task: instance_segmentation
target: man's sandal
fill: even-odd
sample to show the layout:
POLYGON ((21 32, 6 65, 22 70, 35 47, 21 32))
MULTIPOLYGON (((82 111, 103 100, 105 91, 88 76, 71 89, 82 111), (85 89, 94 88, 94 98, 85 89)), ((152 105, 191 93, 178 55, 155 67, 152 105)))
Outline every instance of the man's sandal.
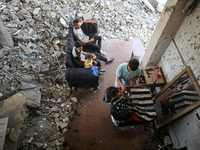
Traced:
POLYGON ((105 63, 108 64, 114 61, 114 58, 111 58, 110 60, 105 63))

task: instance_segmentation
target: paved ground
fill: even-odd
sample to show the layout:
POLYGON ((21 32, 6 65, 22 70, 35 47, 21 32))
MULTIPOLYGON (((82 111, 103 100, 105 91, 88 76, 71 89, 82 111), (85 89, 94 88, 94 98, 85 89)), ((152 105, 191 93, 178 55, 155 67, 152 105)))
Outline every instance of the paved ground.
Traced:
POLYGON ((103 43, 103 50, 107 52, 106 57, 115 57, 115 61, 112 63, 107 65, 102 62, 103 67, 106 71, 105 75, 100 76, 100 90, 97 90, 96 93, 92 92, 89 88, 80 88, 76 89, 76 92, 73 92, 72 95, 77 97, 81 102, 76 109, 78 113, 74 117, 73 121, 70 124, 70 128, 65 136, 65 144, 68 144, 63 149, 82 150, 92 150, 96 149, 109 150, 158 150, 158 141, 154 135, 153 124, 151 123, 144 125, 140 125, 129 131, 122 131, 116 128, 111 121, 110 117, 110 113, 108 109, 109 104, 102 101, 103 97, 103 93, 108 86, 114 85, 115 72, 119 64, 123 62, 128 62, 131 56, 132 48, 132 41, 114 40, 110 40, 103 43))

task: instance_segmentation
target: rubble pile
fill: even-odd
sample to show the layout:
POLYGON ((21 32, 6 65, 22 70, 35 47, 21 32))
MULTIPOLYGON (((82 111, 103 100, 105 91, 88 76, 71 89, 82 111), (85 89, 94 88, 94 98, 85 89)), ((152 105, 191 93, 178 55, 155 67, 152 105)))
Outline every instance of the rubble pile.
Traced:
POLYGON ((71 97, 73 98, 67 100, 61 99, 57 99, 53 98, 45 99, 39 108, 39 109, 34 110, 30 110, 29 113, 31 113, 25 122, 26 127, 22 128, 23 133, 19 140, 19 144, 18 149, 25 149, 29 148, 34 149, 46 149, 50 150, 59 149, 62 147, 64 140, 64 135, 63 135, 67 130, 69 123, 69 122, 72 118, 73 115, 77 113, 73 105, 77 105, 75 104, 79 102, 78 101, 75 97, 71 97))
MULTIPOLYGON (((17 92, 23 91, 26 96, 26 102, 29 112, 29 116, 25 121, 21 136, 20 135, 18 149, 27 149, 31 147, 34 149, 51 149, 60 148, 64 140, 63 134, 66 132, 70 118, 74 113, 73 109, 76 104, 68 97, 71 90, 66 82, 64 77, 65 67, 64 59, 67 35, 68 31, 66 27, 68 26, 64 19, 61 16, 64 15, 62 10, 65 6, 60 3, 55 4, 55 0, 50 3, 49 1, 24 1, 16 0, 8 3, 0 3, 1 19, 11 35, 14 42, 15 46, 11 48, 5 46, 0 49, 0 96, 1 100, 6 98, 17 92)), ((9 146, 4 148, 9 148, 9 146)))
POLYGON ((160 14, 155 12, 153 12, 150 10, 144 9, 144 5, 142 5, 140 0, 126 0, 128 1, 120 0, 96 0, 98 1, 91 0, 89 1, 81 0, 76 3, 75 8, 73 3, 69 4, 70 8, 76 10, 71 16, 75 16, 76 15, 79 17, 85 19, 83 20, 88 20, 93 19, 98 20, 99 24, 99 34, 105 39, 103 40, 110 39, 130 39, 130 40, 135 37, 137 37, 141 39, 144 45, 145 49, 146 49, 152 34, 160 16, 160 14))
POLYGON ((63 141, 63 135, 66 131, 73 114, 76 113, 75 107, 78 103, 76 97, 70 98, 69 95, 71 91, 66 82, 64 77, 65 67, 64 59, 65 53, 69 22, 77 16, 84 20, 90 20, 94 19, 98 21, 99 33, 104 39, 123 39, 130 40, 135 37, 139 37, 146 48, 158 20, 160 14, 145 10, 138 0, 129 0, 125 1, 121 0, 81 0, 77 1, 57 0, 14 0, 6 3, 0 2, 0 18, 10 34, 14 42, 14 47, 0 47, 0 100, 4 99, 19 91, 23 91, 27 99, 26 104, 29 109, 29 116, 25 121, 25 125, 22 129, 22 134, 19 140, 19 149, 26 149, 30 148, 37 149, 59 149, 63 141))

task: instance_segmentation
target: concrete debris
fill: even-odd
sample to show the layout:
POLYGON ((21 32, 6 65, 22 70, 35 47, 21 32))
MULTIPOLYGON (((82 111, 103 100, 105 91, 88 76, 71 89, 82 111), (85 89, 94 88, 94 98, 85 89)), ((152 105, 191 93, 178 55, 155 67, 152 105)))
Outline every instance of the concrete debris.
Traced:
POLYGON ((26 99, 26 105, 30 107, 40 107, 41 98, 41 94, 40 89, 36 88, 34 89, 24 90, 23 92, 25 93, 26 99))
POLYGON ((58 91, 54 90, 52 93, 52 96, 56 99, 58 99, 60 97, 60 93, 58 91))
MULTIPOLYGON (((0 2, 0 17, 2 21, 0 25, 0 30, 4 35, 5 39, 0 41, 0 100, 4 100, 18 92, 23 91, 26 96, 26 102, 29 115, 25 122, 21 133, 13 127, 9 127, 10 130, 8 134, 12 141, 19 140, 18 149, 25 149, 29 148, 42 149, 60 149, 63 140, 63 134, 66 132, 73 115, 76 113, 74 106, 79 104, 78 98, 74 97, 70 98, 71 89, 68 85, 64 77, 65 69, 65 55, 69 23, 77 16, 85 20, 97 20, 98 24, 99 34, 105 39, 126 39, 130 40, 136 37, 141 39, 146 50, 149 41, 159 18, 160 14, 156 12, 147 11, 138 0, 129 0, 125 1, 119 0, 112 1, 104 0, 92 0, 88 3, 82 0, 76 2, 63 0, 16 0, 14 1, 0 2), (15 138, 15 132, 17 136, 15 138), (20 133, 20 138, 18 138, 20 133)), ((24 118, 17 115, 13 118, 24 118)), ((15 146, 9 149, 16 149, 15 146)))
POLYGON ((28 89, 32 89, 37 87, 37 85, 31 83, 23 82, 22 81, 20 88, 22 90, 28 89))
POLYGON ((50 64, 46 63, 42 63, 40 67, 40 72, 43 73, 48 73, 49 71, 50 64))
POLYGON ((168 0, 159 0, 158 2, 157 11, 161 13, 162 12, 167 1, 168 0))
MULTIPOLYGON (((0 46, 11 46, 11 48, 14 44, 14 43, 10 35, 4 25, 2 21, 1 20, 0 18, 0 46)), ((5 7, 4 9, 6 9, 5 7)))
MULTIPOLYGON (((17 145, 18 138, 20 135, 21 131, 20 131, 23 125, 25 117, 27 117, 25 104, 26 100, 26 98, 24 94, 22 93, 18 93, 9 98, 4 100, 4 104, 2 106, 0 110, 0 118, 7 117, 9 118, 7 126, 6 136, 7 134, 5 141, 4 148, 5 150, 16 149, 17 145)), ((2 142, 1 144, 3 144, 2 142)))
POLYGON ((15 132, 15 130, 16 129, 12 128, 10 133, 9 136, 10 140, 14 142, 16 142, 18 140, 17 136, 15 132))
POLYGON ((78 101, 76 97, 72 97, 71 100, 76 103, 78 101))

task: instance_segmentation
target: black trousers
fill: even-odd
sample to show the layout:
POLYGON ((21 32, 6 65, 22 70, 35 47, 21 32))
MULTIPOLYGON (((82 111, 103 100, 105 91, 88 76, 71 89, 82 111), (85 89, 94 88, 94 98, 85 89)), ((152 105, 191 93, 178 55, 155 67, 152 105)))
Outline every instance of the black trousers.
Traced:
POLYGON ((83 46, 86 48, 92 49, 98 52, 99 53, 100 53, 102 40, 101 36, 90 36, 89 39, 94 38, 94 41, 92 42, 87 43, 83 46), (98 45, 96 44, 97 42, 98 40, 98 45))
POLYGON ((100 69, 101 67, 101 62, 98 60, 101 60, 105 62, 107 61, 107 58, 106 58, 99 53, 97 52, 93 54, 96 56, 95 62, 96 60, 97 63, 97 65, 100 69))

